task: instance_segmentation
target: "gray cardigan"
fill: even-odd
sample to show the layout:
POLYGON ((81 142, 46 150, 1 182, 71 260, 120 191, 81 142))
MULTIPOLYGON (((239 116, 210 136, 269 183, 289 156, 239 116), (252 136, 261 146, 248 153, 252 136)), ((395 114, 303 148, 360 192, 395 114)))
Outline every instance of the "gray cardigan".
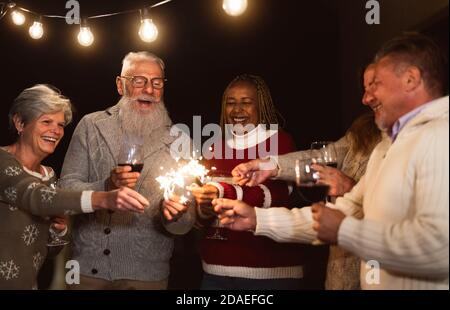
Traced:
MULTIPOLYGON (((150 201, 150 206, 143 215, 117 211, 113 213, 104 211, 93 214, 75 216, 73 228, 73 258, 80 263, 81 274, 108 280, 127 279, 145 281, 159 281, 169 277, 169 262, 173 249, 173 238, 165 230, 160 211, 160 204, 163 198, 159 185, 155 179, 161 173, 160 166, 167 168, 175 166, 175 160, 170 156, 169 147, 174 138, 169 135, 169 128, 165 127, 155 131, 146 144, 144 154, 144 167, 135 189, 150 201)), ((117 158, 121 146, 122 136, 118 114, 119 109, 117 105, 105 110, 84 116, 75 130, 64 161, 60 183, 60 187, 78 190, 91 190, 104 191, 106 182, 113 167, 117 166, 117 158)), ((189 230, 193 224, 193 217, 186 216, 176 222, 169 224, 175 227, 166 227, 168 231, 175 230, 179 232, 189 230)))

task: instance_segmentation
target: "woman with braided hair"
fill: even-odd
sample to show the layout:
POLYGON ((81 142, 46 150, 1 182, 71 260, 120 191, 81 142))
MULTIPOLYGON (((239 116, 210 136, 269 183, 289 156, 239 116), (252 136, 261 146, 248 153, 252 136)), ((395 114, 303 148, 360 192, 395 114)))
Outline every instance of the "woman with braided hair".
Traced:
MULTIPOLYGON (((192 191, 197 201, 197 220, 204 227, 204 235, 200 242, 201 259, 204 272, 202 284, 202 289, 300 289, 302 285, 303 270, 301 250, 298 245, 287 243, 278 243, 266 237, 257 237, 249 232, 238 232, 217 226, 213 220, 218 216, 212 210, 211 201, 215 198, 225 198, 242 200, 253 206, 267 208, 275 206, 287 205, 292 188, 287 182, 270 180, 255 187, 239 186, 231 183, 231 172, 234 167, 251 159, 288 153, 295 149, 291 136, 278 127, 281 117, 274 105, 268 86, 260 76, 242 74, 233 79, 223 93, 220 121, 224 138, 212 145, 221 147, 212 150, 213 158, 207 161, 206 165, 212 171, 213 181, 201 187, 193 188, 192 191)), ((164 216, 170 221, 188 208, 170 200, 164 202, 164 216)))

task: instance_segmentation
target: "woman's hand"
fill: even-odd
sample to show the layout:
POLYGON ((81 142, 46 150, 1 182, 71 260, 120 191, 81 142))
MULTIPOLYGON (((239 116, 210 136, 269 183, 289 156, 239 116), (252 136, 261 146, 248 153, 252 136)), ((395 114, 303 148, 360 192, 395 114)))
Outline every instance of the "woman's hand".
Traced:
POLYGON ((319 179, 318 179, 317 183, 321 184, 325 184, 330 187, 328 195, 331 196, 342 196, 346 193, 350 191, 356 183, 353 179, 348 176, 338 169, 332 167, 316 164, 312 164, 311 168, 318 172, 319 179))
POLYGON ((64 216, 60 216, 58 217, 54 217, 50 220, 52 221, 51 226, 55 233, 60 234, 67 229, 68 219, 68 218, 64 216))
POLYGON ((92 195, 92 205, 94 210, 99 209, 105 209, 125 211, 130 211, 134 212, 143 213, 145 208, 149 206, 149 203, 147 199, 137 192, 127 187, 121 187, 119 189, 107 192, 94 192, 92 195))
POLYGON ((211 205, 212 200, 218 198, 219 194, 219 190, 214 186, 210 184, 206 184, 201 187, 195 184, 193 184, 188 188, 192 193, 196 200, 197 204, 202 205, 206 204, 211 205))
POLYGON ((278 174, 278 168, 275 162, 269 159, 256 159, 248 162, 240 164, 232 170, 233 182, 241 186, 255 186, 264 182, 268 179, 274 177, 278 174))

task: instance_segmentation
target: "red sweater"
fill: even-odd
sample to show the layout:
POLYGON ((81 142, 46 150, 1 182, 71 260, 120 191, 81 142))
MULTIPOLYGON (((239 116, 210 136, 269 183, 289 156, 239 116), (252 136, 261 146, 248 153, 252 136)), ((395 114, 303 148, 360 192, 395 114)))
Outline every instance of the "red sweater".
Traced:
MULTIPOLYGON (((269 238, 261 236, 255 236, 250 232, 239 232, 219 227, 221 234, 228 240, 220 240, 208 239, 215 231, 216 227, 208 227, 205 236, 202 240, 200 249, 203 262, 203 268, 205 272, 216 275, 257 279, 302 278, 301 251, 299 244, 283 243, 278 243, 269 238)), ((222 143, 222 152, 224 156, 227 146, 233 153, 233 159, 211 159, 206 165, 217 168, 212 172, 221 176, 227 175, 231 177, 231 171, 236 165, 249 161, 249 155, 256 154, 256 158, 258 158, 263 146, 270 155, 281 155, 295 150, 293 141, 289 134, 281 131, 272 134, 269 138, 258 143, 262 139, 249 141, 245 144, 239 143, 222 143), (270 139, 278 139, 278 149, 270 149, 270 139), (243 151, 243 159, 236 159, 237 148, 243 151)), ((287 207, 290 193, 287 182, 270 180, 259 186, 251 187, 241 187, 220 181, 216 186, 225 198, 242 200, 251 206, 262 207, 287 207)))

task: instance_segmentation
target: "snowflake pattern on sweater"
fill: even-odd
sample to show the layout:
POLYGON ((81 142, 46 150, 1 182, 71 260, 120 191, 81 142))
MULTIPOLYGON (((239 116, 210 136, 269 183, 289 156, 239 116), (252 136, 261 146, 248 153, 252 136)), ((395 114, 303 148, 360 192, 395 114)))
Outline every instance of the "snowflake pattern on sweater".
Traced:
POLYGON ((0 277, 4 279, 5 280, 10 280, 16 278, 18 278, 19 274, 19 270, 20 268, 17 264, 16 266, 15 262, 12 260, 8 261, 0 261, 0 277))
POLYGON ((10 201, 11 203, 15 203, 17 199, 17 189, 13 187, 7 187, 4 192, 6 199, 10 201))
POLYGON ((26 226, 22 235, 22 238, 24 242, 27 246, 29 246, 35 242, 39 234, 39 231, 36 225, 32 224, 26 226))
POLYGON ((16 176, 20 175, 23 171, 20 167, 16 167, 10 166, 5 169, 5 175, 10 176, 16 176))
POLYGON ((41 192, 41 199, 43 203, 52 203, 53 199, 56 194, 56 190, 51 188, 45 188, 45 187, 40 190, 41 192))
POLYGON ((33 266, 36 271, 38 271, 40 268, 42 264, 44 259, 43 255, 39 252, 36 252, 33 256, 33 266))
MULTIPOLYGON (((17 159, 0 147, 0 289, 28 289, 37 288, 37 275, 47 255, 47 244, 49 237, 49 217, 63 214, 66 209, 81 212, 81 193, 56 191, 51 185, 56 182, 56 177, 50 168, 44 167, 45 175, 40 175, 23 167, 17 159)), ((52 252, 56 254, 57 250, 52 252)))

